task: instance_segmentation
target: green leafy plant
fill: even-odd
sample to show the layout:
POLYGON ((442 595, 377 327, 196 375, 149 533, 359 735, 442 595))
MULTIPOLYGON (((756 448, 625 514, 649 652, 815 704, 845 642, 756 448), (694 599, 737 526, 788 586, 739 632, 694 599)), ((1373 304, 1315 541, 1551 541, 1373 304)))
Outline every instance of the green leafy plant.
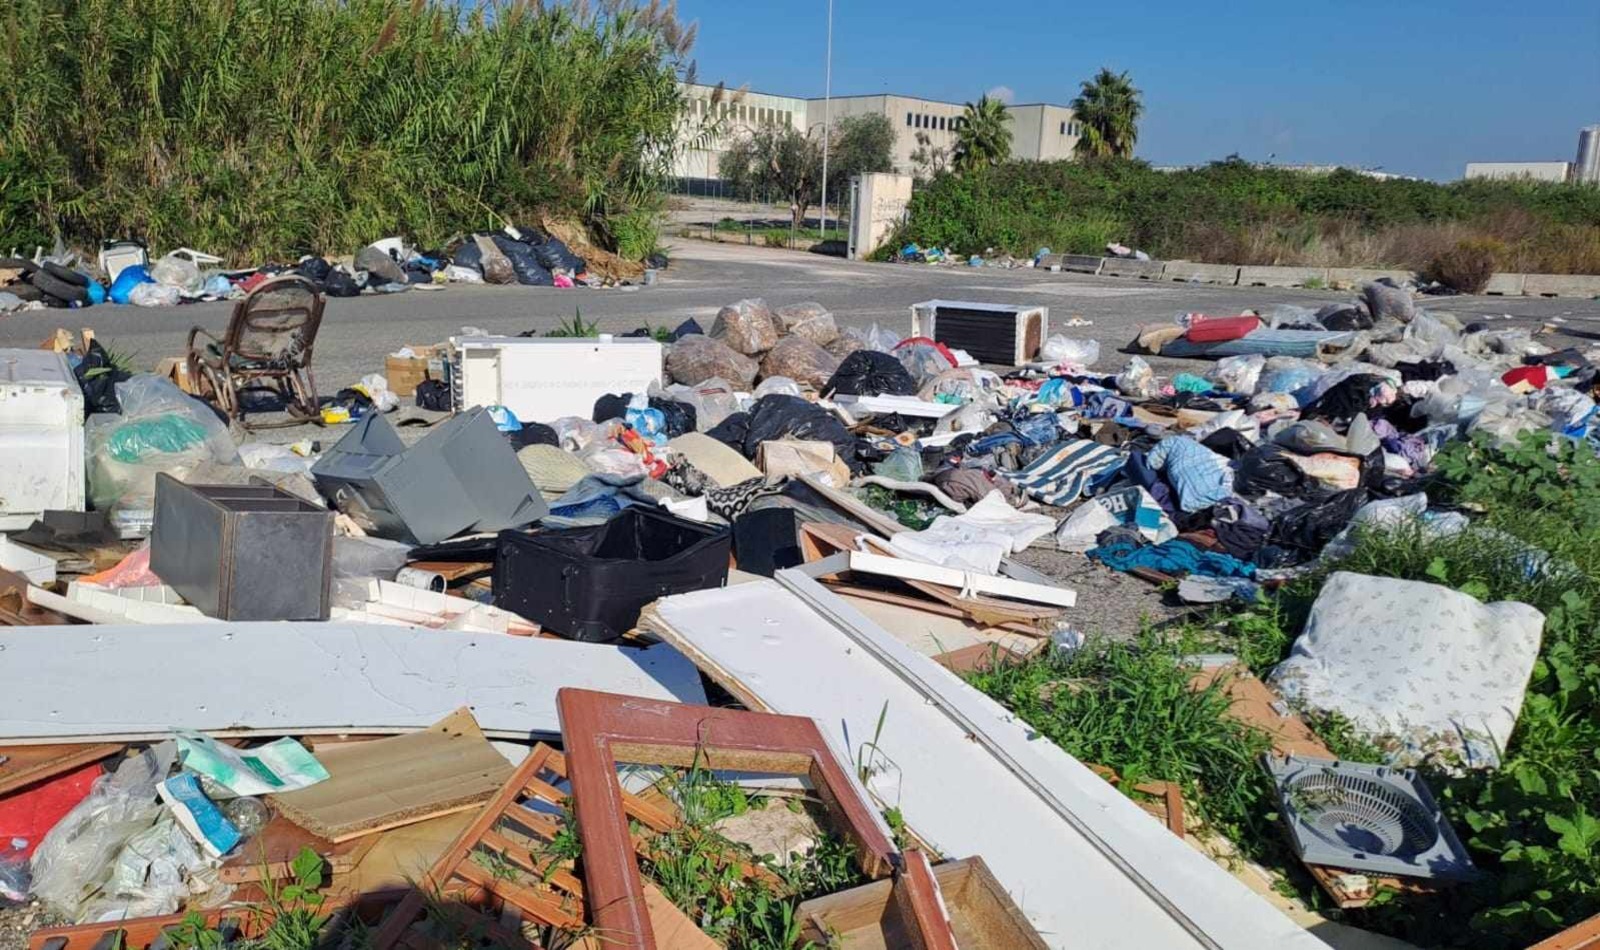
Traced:
POLYGON ((581 308, 575 308, 575 313, 570 322, 559 323, 555 328, 544 332, 544 336, 550 338, 592 338, 600 336, 600 330, 597 322, 585 322, 581 316, 581 308))

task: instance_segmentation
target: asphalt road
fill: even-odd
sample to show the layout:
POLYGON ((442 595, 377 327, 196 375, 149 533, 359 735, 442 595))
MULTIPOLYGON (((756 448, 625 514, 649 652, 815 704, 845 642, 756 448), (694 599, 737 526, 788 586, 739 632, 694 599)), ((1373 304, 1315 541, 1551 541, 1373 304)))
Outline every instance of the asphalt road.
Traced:
MULTIPOLYGON (((1047 305, 1053 328, 1076 316, 1093 325, 1059 331, 1098 339, 1103 350, 1099 368, 1114 369, 1126 360, 1119 353, 1142 323, 1163 322, 1189 310, 1223 315, 1251 307, 1263 313, 1282 303, 1310 307, 1349 298, 1345 292, 1220 287, 1048 273, 1034 270, 861 263, 800 252, 683 240, 673 248, 673 262, 655 286, 600 290, 451 285, 441 290, 330 300, 315 349, 314 367, 320 393, 328 395, 370 373, 382 371, 385 355, 408 343, 435 343, 469 325, 498 335, 547 330, 579 313, 608 332, 625 332, 644 325, 673 327, 691 316, 709 330, 719 307, 745 297, 763 297, 771 306, 813 300, 829 308, 841 325, 881 324, 899 333, 909 330, 911 304, 934 298, 1047 305)), ((163 357, 181 355, 191 325, 222 333, 233 305, 226 302, 153 309, 105 306, 83 311, 34 311, 0 318, 0 346, 36 346, 57 327, 93 327, 101 340, 150 369, 163 357)), ((1600 335, 1600 301, 1456 296, 1426 303, 1431 309, 1452 311, 1467 319, 1513 315, 1512 325, 1537 325, 1560 318, 1571 328, 1592 327, 1600 335)), ((304 437, 307 429, 262 433, 274 441, 304 437)), ((1158 372, 1173 372, 1178 361, 1155 361, 1158 372)))

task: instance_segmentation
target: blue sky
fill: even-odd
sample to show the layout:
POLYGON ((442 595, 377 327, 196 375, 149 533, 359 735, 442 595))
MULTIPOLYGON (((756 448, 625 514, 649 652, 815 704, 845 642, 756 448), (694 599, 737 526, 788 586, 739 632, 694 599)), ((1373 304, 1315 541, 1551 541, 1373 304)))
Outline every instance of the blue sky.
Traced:
MULTIPOLYGON (((833 90, 836 95, 890 92, 963 102, 1002 86, 1020 102, 1069 102, 1081 81, 1103 65, 1129 71, 1147 103, 1137 155, 1157 164, 1199 163, 1236 152, 1252 160, 1354 164, 1443 180, 1459 178, 1468 160, 1573 160, 1579 126, 1600 123, 1600 0, 1458 0, 1451 2, 1332 0, 1302 4, 1248 0, 1224 5, 1157 0, 1128 3, 978 3, 971 0, 835 1, 833 90)), ((678 0, 682 18, 699 21, 699 78, 778 94, 822 96, 826 0, 678 0)))

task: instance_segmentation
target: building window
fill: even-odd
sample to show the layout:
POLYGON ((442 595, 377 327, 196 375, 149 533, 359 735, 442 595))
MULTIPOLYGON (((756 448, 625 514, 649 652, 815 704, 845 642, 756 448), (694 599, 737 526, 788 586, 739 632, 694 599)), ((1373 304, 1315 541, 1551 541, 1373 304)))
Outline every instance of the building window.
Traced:
POLYGON ((914 115, 909 111, 906 115, 906 127, 914 127, 914 115))
POLYGON ((941 131, 948 131, 947 121, 947 117, 941 117, 939 121, 939 127, 941 131))

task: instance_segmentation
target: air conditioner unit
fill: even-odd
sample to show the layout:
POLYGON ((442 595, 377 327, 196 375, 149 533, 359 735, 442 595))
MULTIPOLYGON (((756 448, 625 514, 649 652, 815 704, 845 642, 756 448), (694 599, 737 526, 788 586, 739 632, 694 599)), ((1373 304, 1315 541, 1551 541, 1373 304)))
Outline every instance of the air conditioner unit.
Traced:
POLYGON ((912 305, 912 335, 928 337, 953 349, 964 350, 981 363, 1015 367, 1033 360, 1047 335, 1048 307, 937 300, 912 305))
POLYGON ((565 416, 591 417, 596 400, 605 394, 644 393, 652 383, 662 383, 664 351, 660 343, 646 338, 619 338, 603 335, 597 338, 463 337, 452 340, 451 381, 453 402, 459 411, 477 406, 502 405, 520 420, 547 423, 565 416))

